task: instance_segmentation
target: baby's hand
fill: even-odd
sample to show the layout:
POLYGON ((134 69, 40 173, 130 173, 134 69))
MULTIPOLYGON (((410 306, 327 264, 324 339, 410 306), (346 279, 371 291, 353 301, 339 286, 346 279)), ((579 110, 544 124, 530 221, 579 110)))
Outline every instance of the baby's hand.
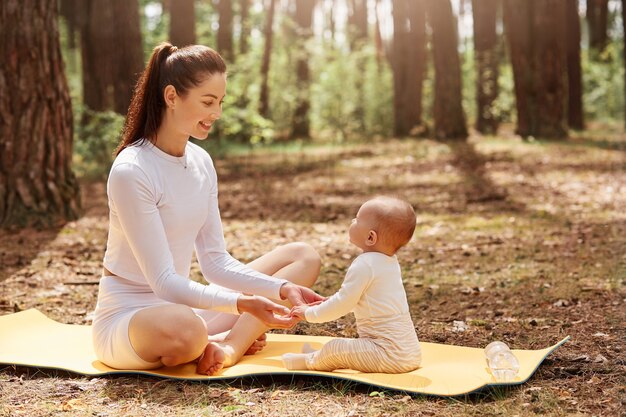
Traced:
POLYGON ((292 317, 296 317, 302 320, 305 320, 305 312, 308 307, 308 305, 297 305, 299 306, 294 306, 290 311, 289 316, 292 317))

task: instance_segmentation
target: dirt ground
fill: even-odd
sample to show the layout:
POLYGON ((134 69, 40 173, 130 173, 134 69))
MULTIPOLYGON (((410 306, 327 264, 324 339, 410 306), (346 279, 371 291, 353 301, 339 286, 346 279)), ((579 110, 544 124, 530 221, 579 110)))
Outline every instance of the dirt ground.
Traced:
MULTIPOLYGON (((341 279, 357 250, 348 244, 346 230, 360 203, 376 194, 396 194, 408 199, 415 206, 419 221, 413 241, 398 254, 412 314, 420 340, 477 347, 500 339, 519 349, 544 349, 570 334, 571 340, 547 358, 527 384, 449 399, 412 395, 343 382, 296 378, 245 378, 228 384, 179 382, 139 376, 91 378, 64 372, 0 365, 0 416, 90 415, 94 416, 239 415, 255 416, 502 415, 625 415, 626 333, 626 136, 607 129, 599 128, 566 141, 524 141, 510 134, 497 137, 471 137, 468 143, 444 143, 427 140, 393 140, 356 145, 259 152, 228 156, 216 161, 220 182, 220 204, 228 248, 234 256, 246 262, 281 244, 297 240, 311 243, 322 254, 323 268, 315 290, 328 296, 340 287, 341 279)), ((108 217, 104 183, 83 183, 84 216, 54 230, 0 231, 0 316, 34 307, 62 323, 90 324, 97 293, 97 284, 106 243, 108 217)), ((324 325, 300 324, 287 332, 353 337, 357 334, 352 315, 324 325)), ((195 262, 191 272, 195 280, 201 276, 195 262)))

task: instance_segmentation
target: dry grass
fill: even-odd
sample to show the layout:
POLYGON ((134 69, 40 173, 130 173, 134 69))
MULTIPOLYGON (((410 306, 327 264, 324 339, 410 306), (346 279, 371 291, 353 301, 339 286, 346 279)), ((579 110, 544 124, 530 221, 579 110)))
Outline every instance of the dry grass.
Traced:
MULTIPOLYGON (((561 142, 524 142, 510 135, 494 138, 472 137, 468 145, 424 140, 391 141, 300 152, 260 153, 217 160, 225 234, 232 254, 247 262, 279 244, 297 240, 309 242, 322 253, 324 268, 315 289, 326 296, 337 289, 355 251, 346 240, 347 225, 362 201, 376 193, 393 193, 410 200, 418 211, 418 225, 413 242, 399 254, 412 313, 421 340, 481 347, 498 338, 517 348, 547 347, 569 333, 573 339, 550 356, 529 382, 516 388, 493 390, 455 399, 414 396, 338 381, 307 378, 245 378, 228 384, 179 382, 138 376, 90 378, 55 371, 8 367, 0 369, 0 416, 92 415, 97 416, 231 416, 522 415, 619 415, 624 407, 626 292, 626 137, 608 131, 561 142), (470 327, 462 332, 453 331, 452 321, 464 320, 470 327)), ((59 230, 25 231, 0 236, 0 315, 34 306, 60 322, 89 323, 96 297, 97 285, 73 285, 69 282, 96 282, 106 239, 107 215, 103 183, 84 184, 85 216, 59 230)), ((354 319, 348 317, 323 325, 300 324, 290 332, 355 337, 354 319)))

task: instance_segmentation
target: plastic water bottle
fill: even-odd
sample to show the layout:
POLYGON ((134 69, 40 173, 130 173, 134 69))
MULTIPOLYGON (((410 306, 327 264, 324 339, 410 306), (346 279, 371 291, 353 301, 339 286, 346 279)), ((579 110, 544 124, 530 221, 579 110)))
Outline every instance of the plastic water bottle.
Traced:
POLYGON ((488 365, 493 376, 499 382, 505 382, 513 380, 519 371, 519 363, 517 359, 506 344, 498 340, 487 345, 485 349, 485 353, 488 365))

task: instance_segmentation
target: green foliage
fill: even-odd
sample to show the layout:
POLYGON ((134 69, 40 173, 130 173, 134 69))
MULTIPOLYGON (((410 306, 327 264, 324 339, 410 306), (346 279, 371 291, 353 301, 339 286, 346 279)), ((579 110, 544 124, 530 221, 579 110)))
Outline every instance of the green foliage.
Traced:
POLYGON ((588 50, 582 50, 583 94, 583 106, 586 118, 601 121, 622 120, 624 111, 624 67, 621 55, 623 42, 616 41, 609 43, 598 61, 592 58, 588 50))
POLYGON ((124 117, 112 111, 104 112, 94 112, 87 109, 80 110, 74 105, 75 133, 73 163, 73 168, 76 174, 80 177, 91 179, 101 179, 106 178, 113 160, 113 152, 119 142, 119 137, 124 121, 124 117))
POLYGON ((313 73, 317 76, 311 88, 311 119, 314 132, 320 139, 337 138, 339 142, 351 139, 391 134, 393 127, 393 91, 392 76, 386 61, 382 61, 379 66, 375 58, 375 49, 371 46, 366 46, 353 52, 332 48, 325 48, 325 53, 318 54, 312 62, 313 73))

